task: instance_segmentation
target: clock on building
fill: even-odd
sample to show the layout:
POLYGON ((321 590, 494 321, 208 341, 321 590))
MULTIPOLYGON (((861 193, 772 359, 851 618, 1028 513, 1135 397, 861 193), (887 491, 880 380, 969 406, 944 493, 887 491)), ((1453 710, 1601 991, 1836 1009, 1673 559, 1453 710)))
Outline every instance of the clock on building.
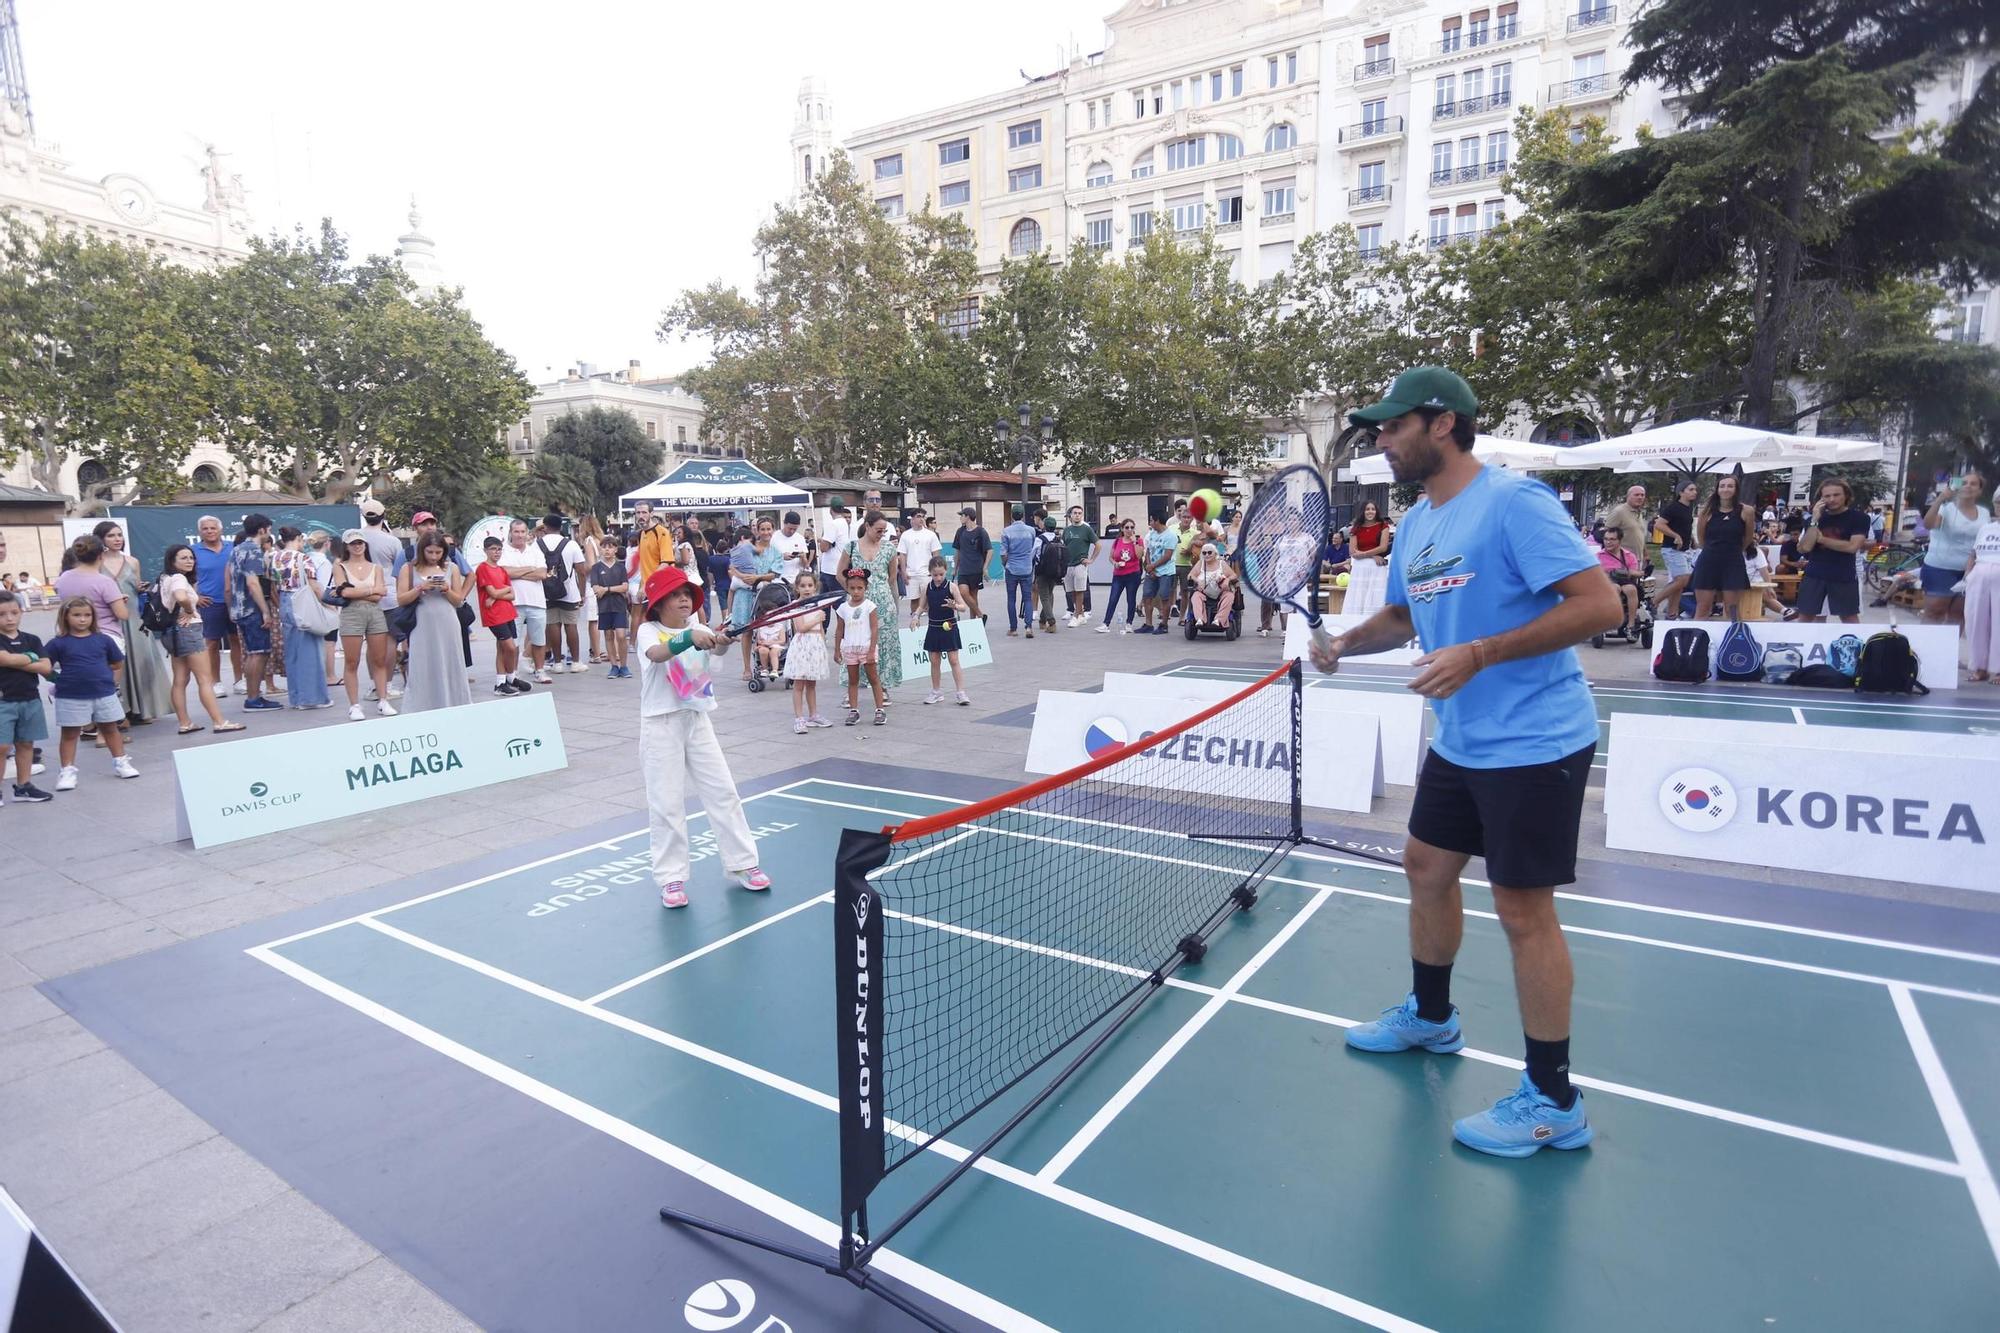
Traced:
POLYGON ((124 176, 113 176, 105 181, 106 194, 114 210, 130 221, 143 222, 150 219, 154 211, 153 200, 149 190, 135 178, 124 176))

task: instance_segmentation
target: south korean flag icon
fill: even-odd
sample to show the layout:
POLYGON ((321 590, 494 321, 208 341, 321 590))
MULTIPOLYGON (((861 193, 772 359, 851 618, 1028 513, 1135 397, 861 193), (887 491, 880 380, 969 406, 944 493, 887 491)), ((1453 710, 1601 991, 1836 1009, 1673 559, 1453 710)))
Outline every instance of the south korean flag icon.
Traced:
POLYGON ((1684 768, 1671 773, 1663 783, 1658 797, 1663 815, 1676 827, 1691 832, 1707 832, 1722 828, 1730 822, 1737 810, 1737 795, 1729 781, 1716 772, 1703 768, 1684 768))

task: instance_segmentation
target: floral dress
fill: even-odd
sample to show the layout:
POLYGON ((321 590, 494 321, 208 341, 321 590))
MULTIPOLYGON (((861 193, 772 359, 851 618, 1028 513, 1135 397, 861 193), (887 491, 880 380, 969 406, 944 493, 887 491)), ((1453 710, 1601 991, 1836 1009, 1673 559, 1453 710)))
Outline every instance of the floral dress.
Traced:
POLYGON ((874 561, 867 560, 861 555, 858 541, 849 545, 849 567, 866 569, 869 573, 868 596, 878 609, 877 657, 878 675, 884 690, 893 688, 902 682, 902 653, 897 599, 891 580, 892 568, 897 552, 893 544, 885 540, 880 544, 874 561))

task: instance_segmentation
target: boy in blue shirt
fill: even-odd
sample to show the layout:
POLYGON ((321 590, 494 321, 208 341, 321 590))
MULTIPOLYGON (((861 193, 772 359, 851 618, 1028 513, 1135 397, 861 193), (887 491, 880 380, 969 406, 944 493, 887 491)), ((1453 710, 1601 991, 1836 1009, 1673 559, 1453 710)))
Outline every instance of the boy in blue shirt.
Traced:
POLYGON ((1553 903, 1556 886, 1573 882, 1581 807, 1598 732, 1594 707, 1574 646, 1623 620, 1619 596, 1548 488, 1537 480, 1483 466, 1473 455, 1477 401, 1466 381, 1444 368, 1418 367, 1399 374, 1382 402, 1349 415, 1352 425, 1374 425, 1396 480, 1425 487, 1396 534, 1384 609, 1312 655, 1321 671, 1337 670, 1339 657, 1383 651, 1418 636, 1426 650, 1408 687, 1431 700, 1437 728, 1413 801, 1404 865, 1411 891, 1412 991, 1403 1004, 1346 1033, 1348 1045, 1370 1052, 1457 1051, 1465 1044, 1448 984, 1463 932, 1460 877, 1471 855, 1485 857, 1497 913, 1509 939, 1526 1043, 1526 1071, 1517 1089, 1488 1111, 1455 1122, 1454 1135, 1471 1149, 1507 1157, 1527 1157, 1542 1147, 1581 1148, 1593 1137, 1580 1095, 1568 1080, 1572 966, 1553 903))
POLYGON ((1180 535, 1168 525, 1166 515, 1155 512, 1149 515, 1149 531, 1145 537, 1142 588, 1142 613, 1145 623, 1135 632, 1143 634, 1169 634, 1169 607, 1176 581, 1175 564, 1180 535), (1160 618, 1157 625, 1153 622, 1156 612, 1160 618))

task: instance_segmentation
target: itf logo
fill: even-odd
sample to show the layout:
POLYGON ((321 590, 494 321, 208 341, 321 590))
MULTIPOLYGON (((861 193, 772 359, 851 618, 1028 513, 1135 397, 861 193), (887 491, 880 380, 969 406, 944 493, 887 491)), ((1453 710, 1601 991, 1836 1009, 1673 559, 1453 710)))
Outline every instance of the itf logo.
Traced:
POLYGON ((1094 758, 1126 743, 1129 735, 1123 721, 1109 717, 1101 717, 1090 723, 1085 732, 1084 746, 1088 754, 1094 758))
POLYGON ((691 1294, 684 1306, 684 1318, 692 1328, 708 1333, 735 1328, 748 1318, 756 1303, 755 1291, 745 1281, 724 1278, 708 1282, 691 1294))
POLYGON ((1660 788, 1659 801, 1663 815, 1677 828, 1697 832, 1713 831, 1726 825, 1737 812, 1738 802, 1733 786, 1719 774, 1704 768, 1679 769, 1668 776, 1660 788))

